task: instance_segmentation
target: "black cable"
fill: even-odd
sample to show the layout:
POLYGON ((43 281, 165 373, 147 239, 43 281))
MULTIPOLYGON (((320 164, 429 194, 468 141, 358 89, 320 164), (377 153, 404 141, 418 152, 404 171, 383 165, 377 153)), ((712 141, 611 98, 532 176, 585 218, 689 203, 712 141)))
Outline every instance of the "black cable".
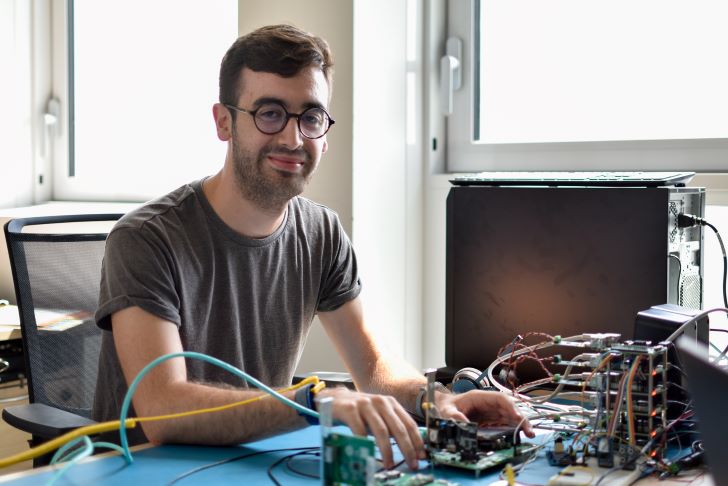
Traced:
POLYGON ((669 385, 669 387, 676 387, 682 391, 689 395, 689 391, 684 387, 674 382, 670 382, 669 385))
POLYGON ((694 215, 681 213, 677 218, 678 227, 683 228, 687 228, 700 225, 701 226, 706 226, 712 229, 716 235, 723 255, 723 271, 722 288, 724 307, 728 308, 728 290, 727 286, 728 274, 728 258, 723 241, 716 227, 711 224, 704 219, 694 215))
MULTIPOLYGON (((314 474, 297 469, 292 466, 292 461, 296 456, 290 455, 292 456, 288 456, 288 459, 285 464, 288 470, 298 475, 305 477, 316 479, 320 479, 320 474, 314 474)), ((319 459, 315 459, 314 462, 316 462, 316 467, 318 470, 318 463, 320 460, 320 452, 316 451, 309 451, 307 453, 319 459)))
POLYGON ((680 293, 681 282, 682 268, 682 264, 680 258, 676 255, 672 253, 669 253, 668 256, 673 258, 677 260, 678 264, 678 272, 676 282, 676 298, 679 299, 680 293))
MULTIPOLYGON (((673 368, 679 371, 683 376, 687 378, 687 374, 683 369, 676 365, 672 363, 669 364, 669 369, 673 369, 673 368)), ((671 383, 672 385, 672 382, 671 383)))
POLYGON ((595 482, 595 486, 598 486, 608 475, 612 474, 617 471, 621 470, 625 466, 617 466, 610 469, 600 476, 596 483, 595 482))
POLYGON ((312 447, 290 448, 279 449, 260 451, 239 455, 209 464, 197 467, 179 475, 166 485, 170 486, 185 478, 202 471, 215 467, 239 460, 270 453, 301 450, 299 451, 311 451, 318 450, 321 448, 317 446, 318 447, 312 447))
POLYGON ((722 251, 723 261, 723 272, 722 289, 723 295, 724 307, 728 307, 728 291, 727 287, 728 271, 728 257, 726 254, 726 250, 722 239, 716 227, 706 221, 704 224, 713 230, 715 233, 722 251))
MULTIPOLYGON (((303 450, 283 457, 277 460, 270 465, 267 470, 267 475, 276 486, 282 486, 280 482, 273 476, 273 471, 277 466, 285 461, 288 461, 297 456, 307 454, 311 452, 311 450, 303 450)), ((296 450, 294 449, 287 449, 290 450, 296 450)), ((318 447, 314 449, 319 449, 318 447)))
MULTIPOLYGON (((387 470, 394 470, 401 466, 401 465, 405 463, 406 459, 402 459, 402 460, 397 463, 396 463, 390 468, 387 470)), ((385 469, 383 468, 379 470, 381 471, 385 469)))
POLYGON ((685 409, 687 412, 691 405, 692 404, 684 402, 677 400, 673 400, 669 399, 668 401, 667 399, 667 403, 670 403, 682 405, 685 409))
MULTIPOLYGON (((287 469, 295 474, 314 479, 321 479, 319 475, 302 471, 291 466, 291 461, 297 457, 303 455, 312 455, 320 457, 320 448, 307 448, 307 450, 302 450, 284 457, 276 461, 267 468, 267 473, 272 482, 278 486, 280 486, 280 484, 273 474, 273 470, 280 464, 285 462, 287 469)), ((395 469, 405 463, 405 459, 404 459, 394 465, 391 469, 395 469)), ((381 459, 376 458, 376 462, 381 462, 381 459)), ((297 450, 295 449, 283 449, 286 450, 297 450)), ((265 451, 268 452, 275 452, 273 451, 265 451)))

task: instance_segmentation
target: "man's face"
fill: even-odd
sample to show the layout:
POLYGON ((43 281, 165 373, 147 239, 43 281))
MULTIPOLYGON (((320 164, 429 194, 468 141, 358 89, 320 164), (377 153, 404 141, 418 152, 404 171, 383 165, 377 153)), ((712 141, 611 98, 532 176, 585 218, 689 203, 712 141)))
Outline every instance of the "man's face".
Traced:
MULTIPOLYGON (((264 209, 280 209, 293 197, 301 193, 310 179, 327 147, 326 136, 316 139, 308 139, 300 133, 296 118, 291 118, 281 132, 272 135, 264 134, 256 128, 253 117, 249 114, 237 112, 232 127, 233 166, 236 182, 244 197, 264 209)), ((327 108, 329 89, 325 76, 318 68, 310 67, 304 69, 294 77, 286 78, 271 73, 257 72, 244 68, 240 78, 241 88, 237 106, 250 112, 263 104, 273 101, 280 103, 290 113, 299 114, 311 107, 327 108)))

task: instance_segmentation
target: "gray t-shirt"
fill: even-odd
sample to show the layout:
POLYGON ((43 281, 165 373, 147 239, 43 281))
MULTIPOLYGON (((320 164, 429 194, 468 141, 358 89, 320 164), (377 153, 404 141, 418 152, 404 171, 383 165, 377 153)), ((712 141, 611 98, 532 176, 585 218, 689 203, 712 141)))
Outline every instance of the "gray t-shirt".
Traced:
MULTIPOLYGON (((112 314, 125 308, 137 306, 178 326, 183 348, 213 356, 241 369, 270 386, 289 386, 316 311, 332 311, 356 297, 361 289, 354 251, 334 211, 300 196, 290 200, 284 222, 272 235, 259 239, 247 238, 235 232, 218 217, 202 192, 202 181, 195 181, 130 213, 120 220, 109 235, 103 264, 97 323, 102 329, 110 330, 112 314)), ((104 332, 93 418, 101 421, 118 419, 121 404, 127 389, 120 367, 111 332, 104 332)), ((187 359, 187 370, 190 381, 246 386, 241 379, 213 365, 197 360, 187 359)))

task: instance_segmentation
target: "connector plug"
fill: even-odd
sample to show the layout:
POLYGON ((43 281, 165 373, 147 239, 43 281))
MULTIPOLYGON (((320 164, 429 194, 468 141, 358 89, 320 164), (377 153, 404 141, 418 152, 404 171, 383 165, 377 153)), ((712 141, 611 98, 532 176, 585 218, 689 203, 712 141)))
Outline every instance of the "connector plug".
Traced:
POLYGON ((677 224, 679 228, 690 228, 696 226, 701 226, 706 224, 706 221, 702 218, 691 214, 681 213, 677 215, 677 224))

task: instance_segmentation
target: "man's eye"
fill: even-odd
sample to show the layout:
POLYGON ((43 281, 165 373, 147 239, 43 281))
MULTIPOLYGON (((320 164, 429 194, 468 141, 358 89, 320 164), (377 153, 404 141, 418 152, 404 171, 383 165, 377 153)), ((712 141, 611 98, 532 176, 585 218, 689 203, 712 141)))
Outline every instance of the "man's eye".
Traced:
POLYGON ((315 111, 308 111, 302 115, 302 122, 308 125, 322 125, 324 122, 324 117, 323 112, 317 110, 315 111))
POLYGON ((280 120, 283 116, 282 110, 275 108, 262 108, 257 112, 256 116, 262 120, 267 121, 275 121, 280 120))

